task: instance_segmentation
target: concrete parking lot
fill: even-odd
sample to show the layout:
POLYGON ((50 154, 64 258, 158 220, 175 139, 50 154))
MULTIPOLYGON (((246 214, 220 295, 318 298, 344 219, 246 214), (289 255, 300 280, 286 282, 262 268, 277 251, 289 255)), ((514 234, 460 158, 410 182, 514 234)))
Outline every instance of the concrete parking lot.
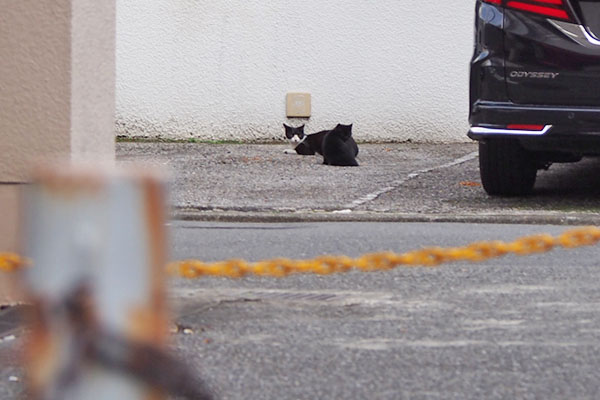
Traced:
POLYGON ((322 165, 322 157, 289 155, 282 153, 288 145, 272 144, 132 143, 118 143, 118 159, 122 162, 150 162, 171 173, 171 202, 174 214, 177 218, 236 220, 342 220, 453 221, 594 224, 598 219, 600 184, 600 160, 592 158, 573 164, 553 164, 548 171, 539 171, 534 193, 528 197, 508 198, 489 197, 480 185, 476 144, 468 142, 445 144, 415 144, 409 143, 361 144, 358 159, 360 166, 343 168, 322 165))

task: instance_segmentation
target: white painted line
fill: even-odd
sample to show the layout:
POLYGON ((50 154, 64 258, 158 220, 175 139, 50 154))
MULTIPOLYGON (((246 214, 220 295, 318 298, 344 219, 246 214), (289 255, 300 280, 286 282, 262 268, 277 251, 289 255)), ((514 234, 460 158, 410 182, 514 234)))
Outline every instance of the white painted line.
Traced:
POLYGON ((428 168, 422 169, 412 173, 409 173, 406 177, 393 181, 391 185, 378 190, 361 197, 348 204, 343 207, 345 209, 353 209, 377 198, 383 194, 387 193, 399 187, 408 181, 417 177, 422 174, 437 170, 444 169, 457 165, 458 165, 471 160, 477 158, 479 152, 475 151, 467 154, 450 162, 440 165, 428 168))
POLYGON ((6 341, 6 342, 15 340, 16 338, 16 336, 14 335, 8 335, 10 336, 6 336, 2 338, 2 341, 6 341))
POLYGON ((353 211, 349 209, 343 209, 341 210, 337 210, 333 211, 333 213, 346 214, 350 213, 353 211))

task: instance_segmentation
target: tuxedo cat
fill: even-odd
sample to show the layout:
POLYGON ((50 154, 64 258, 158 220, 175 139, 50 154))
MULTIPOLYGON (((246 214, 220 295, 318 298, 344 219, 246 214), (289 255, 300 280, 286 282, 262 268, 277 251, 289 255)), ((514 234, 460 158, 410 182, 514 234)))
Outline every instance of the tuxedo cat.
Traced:
POLYGON ((322 154, 322 142, 325 135, 328 131, 322 131, 307 135, 304 132, 304 125, 297 127, 291 127, 285 124, 283 124, 285 128, 285 133, 293 147, 293 149, 287 149, 283 152, 287 154, 292 154, 295 149, 296 154, 305 155, 313 155, 316 153, 322 154))
POLYGON ((324 158, 323 164, 327 165, 342 166, 357 166, 359 165, 355 158, 358 153, 358 147, 352 136, 352 124, 346 125, 338 124, 335 128, 330 131, 327 131, 322 142, 322 154, 324 158))

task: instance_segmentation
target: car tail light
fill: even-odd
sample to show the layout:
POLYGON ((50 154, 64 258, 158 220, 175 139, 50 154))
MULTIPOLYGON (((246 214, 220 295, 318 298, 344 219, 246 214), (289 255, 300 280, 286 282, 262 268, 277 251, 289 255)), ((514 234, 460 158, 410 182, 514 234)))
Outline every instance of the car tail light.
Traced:
POLYGON ((508 8, 515 9, 543 16, 554 19, 559 19, 568 21, 572 21, 570 13, 564 0, 483 0, 484 2, 497 5, 503 5, 508 8))
POLYGON ((545 125, 541 125, 523 124, 508 124, 506 128, 510 130, 516 130, 537 131, 542 131, 545 127, 545 125))

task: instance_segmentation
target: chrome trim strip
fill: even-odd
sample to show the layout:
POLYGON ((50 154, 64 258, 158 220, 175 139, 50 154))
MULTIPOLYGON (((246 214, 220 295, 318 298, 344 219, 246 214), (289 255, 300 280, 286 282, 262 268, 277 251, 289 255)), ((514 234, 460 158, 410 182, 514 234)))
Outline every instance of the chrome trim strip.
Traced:
POLYGON ((547 21, 561 32, 574 41, 579 44, 584 46, 588 48, 596 48, 600 45, 600 41, 587 31, 587 30, 584 26, 563 21, 553 20, 548 19, 547 21))
POLYGON ((596 38, 582 26, 580 26, 580 27, 588 42, 596 46, 600 46, 600 40, 599 40, 596 38))
POLYGON ((470 131, 476 134, 493 134, 516 135, 532 135, 536 136, 543 135, 549 131, 552 127, 552 125, 546 125, 542 130, 538 131, 509 129, 495 128, 475 127, 471 127, 470 131))

